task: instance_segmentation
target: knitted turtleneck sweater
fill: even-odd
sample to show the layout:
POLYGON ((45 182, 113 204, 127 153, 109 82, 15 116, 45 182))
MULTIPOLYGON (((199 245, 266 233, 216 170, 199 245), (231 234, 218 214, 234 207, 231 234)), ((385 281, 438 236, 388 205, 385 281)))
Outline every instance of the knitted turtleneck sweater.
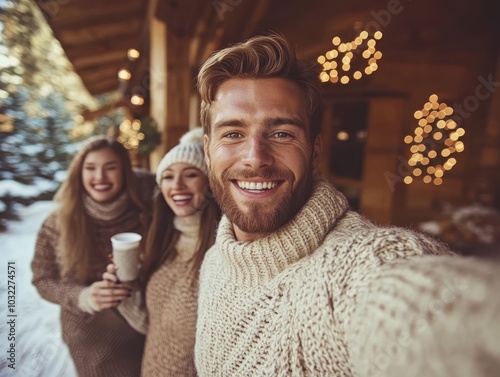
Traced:
MULTIPOLYGON (((58 211, 53 212, 44 222, 38 234, 32 267, 33 273, 33 283, 42 297, 61 306, 61 322, 63 339, 67 343, 79 377, 135 377, 139 376, 145 337, 135 331, 119 313, 116 309, 108 309, 92 314, 88 313, 79 304, 80 296, 91 283, 102 279, 102 274, 110 260, 106 257, 111 253, 110 237, 116 233, 132 231, 140 233, 139 212, 131 203, 125 193, 114 201, 107 203, 97 203, 88 196, 85 200, 85 210, 91 219, 95 233, 87 236, 94 238, 96 247, 92 252, 94 263, 91 267, 91 278, 87 284, 82 284, 72 276, 62 276, 58 246, 60 234, 58 224, 58 211)), ((145 196, 151 199, 154 181, 150 175, 142 174, 139 183, 145 196)))
POLYGON ((291 221, 270 236, 251 242, 240 242, 235 239, 232 224, 224 216, 219 226, 216 243, 207 253, 200 272, 200 292, 195 354, 197 372, 202 376, 354 376, 356 368, 351 358, 350 322, 357 306, 359 289, 365 286, 373 273, 390 260, 428 254, 449 253, 446 248, 422 235, 411 231, 392 227, 383 228, 376 226, 356 213, 348 210, 346 199, 327 182, 318 181, 311 198, 291 221))
POLYGON ((500 260, 457 257, 425 256, 407 260, 395 260, 387 263, 375 271, 369 280, 360 290, 358 302, 347 338, 355 376, 385 377, 500 377, 500 260))
POLYGON ((146 320, 146 313, 140 308, 137 293, 135 297, 125 301, 120 305, 119 310, 134 328, 147 334, 141 375, 146 377, 163 376, 196 376, 194 361, 195 330, 197 311, 198 285, 198 272, 193 270, 194 259, 198 239, 201 217, 201 211, 191 216, 174 218, 174 226, 181 233, 175 246, 176 252, 175 258, 165 261, 151 277, 146 288, 146 303, 148 316, 146 320))

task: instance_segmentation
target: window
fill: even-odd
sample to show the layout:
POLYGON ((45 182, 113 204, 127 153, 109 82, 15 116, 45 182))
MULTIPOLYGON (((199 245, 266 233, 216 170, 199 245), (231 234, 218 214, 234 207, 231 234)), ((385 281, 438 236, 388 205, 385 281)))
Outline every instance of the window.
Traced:
POLYGON ((362 179, 365 148, 367 133, 368 102, 357 102, 355 103, 338 103, 333 106, 333 122, 332 126, 331 139, 329 144, 331 149, 329 155, 329 170, 334 176, 354 179, 358 181, 362 179))

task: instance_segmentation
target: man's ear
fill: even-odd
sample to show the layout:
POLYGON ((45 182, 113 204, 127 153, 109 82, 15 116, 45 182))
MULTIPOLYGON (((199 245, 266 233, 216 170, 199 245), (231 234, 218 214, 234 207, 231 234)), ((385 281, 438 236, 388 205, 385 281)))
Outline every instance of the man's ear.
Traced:
POLYGON ((315 172, 319 169, 320 164, 322 155, 323 148, 322 147, 322 139, 321 135, 317 135, 314 142, 313 147, 312 155, 313 163, 313 168, 315 172))
POLYGON ((210 163, 209 144, 209 137, 206 133, 204 136, 204 147, 205 161, 207 165, 207 168, 210 169, 210 163))

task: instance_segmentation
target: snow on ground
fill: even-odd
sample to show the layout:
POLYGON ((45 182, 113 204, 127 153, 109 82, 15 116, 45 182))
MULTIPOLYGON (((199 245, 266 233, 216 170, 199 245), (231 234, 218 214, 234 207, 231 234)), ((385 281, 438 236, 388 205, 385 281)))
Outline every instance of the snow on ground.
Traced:
POLYGON ((67 347, 62 341, 59 317, 59 306, 42 299, 31 282, 32 275, 30 263, 33 257, 37 232, 42 222, 49 213, 53 207, 53 203, 47 201, 35 203, 21 210, 21 221, 8 223, 8 230, 0 235, 1 264, 0 269, 0 327, 0 377, 14 376, 21 377, 75 377, 76 375, 67 347), (10 345, 8 338, 9 328, 5 325, 11 317, 7 317, 7 262, 15 262, 16 314, 16 330, 15 349, 16 353, 15 370, 8 367, 8 352, 10 345))
POLYGON ((25 185, 21 183, 14 180, 3 179, 0 183, 0 197, 11 196, 16 197, 31 198, 39 196, 41 193, 56 190, 60 183, 53 181, 40 178, 36 178, 34 183, 31 185, 25 185))

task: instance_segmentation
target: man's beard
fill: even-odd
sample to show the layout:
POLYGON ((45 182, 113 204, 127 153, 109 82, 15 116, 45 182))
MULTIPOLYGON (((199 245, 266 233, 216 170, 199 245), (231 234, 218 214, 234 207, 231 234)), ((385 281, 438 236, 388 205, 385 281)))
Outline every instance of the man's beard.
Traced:
POLYGON ((222 211, 234 225, 244 232, 249 233, 267 233, 275 231, 290 221, 301 208, 310 196, 312 191, 313 183, 312 165, 306 172, 304 176, 299 180, 295 189, 292 188, 293 176, 292 172, 269 168, 261 170, 257 173, 248 170, 234 171, 230 175, 228 171, 223 172, 221 182, 216 178, 211 168, 208 175, 211 188, 214 196, 222 211), (228 176, 242 180, 258 177, 264 181, 268 180, 270 181, 283 180, 289 183, 289 190, 281 197, 280 201, 276 206, 274 212, 264 211, 272 206, 267 199, 260 202, 257 200, 250 204, 245 204, 249 209, 245 212, 240 210, 231 193, 231 187, 232 183, 228 176))

